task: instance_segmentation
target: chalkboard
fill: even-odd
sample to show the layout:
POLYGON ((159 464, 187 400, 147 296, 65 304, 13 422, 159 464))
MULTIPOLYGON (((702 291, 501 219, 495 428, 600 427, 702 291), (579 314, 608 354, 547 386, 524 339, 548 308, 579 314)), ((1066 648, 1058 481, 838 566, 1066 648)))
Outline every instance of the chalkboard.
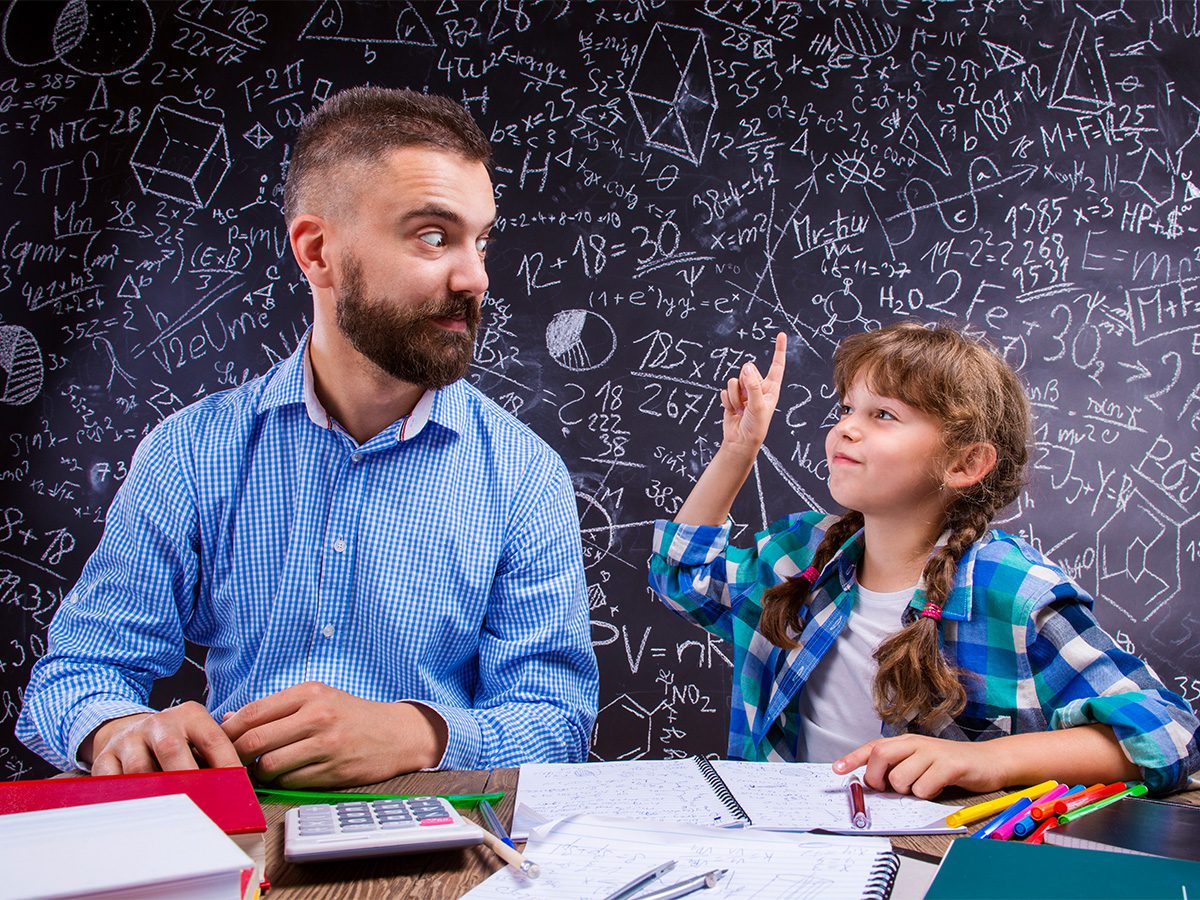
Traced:
MULTIPOLYGON (((746 360, 764 362, 777 329, 792 335, 782 409, 734 513, 737 541, 791 510, 828 507, 822 441, 834 404, 828 384, 831 351, 842 336, 905 316, 952 323, 990 337, 1026 378, 1038 415, 1031 485, 1003 518, 1096 594, 1099 620, 1191 702, 1200 698, 1197 514, 1200 510, 1200 216, 1200 9, 1189 2, 642 2, 174 3, 15 0, 3 10, 0 74, 0 712, 0 778, 28 777, 48 770, 11 737, 31 665, 45 651, 45 627, 96 543, 137 441, 165 416, 200 397, 245 382, 291 352, 311 318, 310 294, 289 254, 280 208, 283 176, 299 118, 335 90, 365 82, 445 93, 470 109, 494 144, 500 216, 472 381, 556 447, 573 473, 584 536, 590 610, 603 679, 593 756, 608 760, 723 751, 728 719, 730 649, 660 608, 644 586, 652 519, 673 514, 720 440, 719 385, 746 360)), ((202 650, 192 648, 183 672, 156 688, 156 704, 203 696, 202 650)))

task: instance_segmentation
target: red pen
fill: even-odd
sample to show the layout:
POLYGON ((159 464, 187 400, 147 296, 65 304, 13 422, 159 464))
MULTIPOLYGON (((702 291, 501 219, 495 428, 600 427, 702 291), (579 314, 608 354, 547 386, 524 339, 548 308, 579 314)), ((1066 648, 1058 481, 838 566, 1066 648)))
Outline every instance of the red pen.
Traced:
POLYGON ((851 824, 856 829, 867 829, 870 825, 870 817, 865 798, 865 788, 858 776, 851 776, 847 783, 847 794, 851 824))
POLYGON ((1054 809, 1054 815, 1062 815, 1084 806, 1089 805, 1126 789, 1127 785, 1123 782, 1116 783, 1098 788, 1094 790, 1086 790, 1055 802, 1054 809))

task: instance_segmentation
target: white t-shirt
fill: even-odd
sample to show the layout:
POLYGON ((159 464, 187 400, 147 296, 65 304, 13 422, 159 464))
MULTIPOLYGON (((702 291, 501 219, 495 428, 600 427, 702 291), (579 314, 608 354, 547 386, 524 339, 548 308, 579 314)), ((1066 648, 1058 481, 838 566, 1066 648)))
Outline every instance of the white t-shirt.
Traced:
POLYGON ((872 591, 858 585, 856 601, 847 622, 835 643, 812 672, 799 698, 799 712, 803 719, 798 759, 809 762, 831 762, 866 742, 880 737, 881 721, 874 708, 872 690, 877 668, 873 653, 883 640, 900 630, 902 613, 914 596, 915 586, 900 591, 883 593, 872 591))

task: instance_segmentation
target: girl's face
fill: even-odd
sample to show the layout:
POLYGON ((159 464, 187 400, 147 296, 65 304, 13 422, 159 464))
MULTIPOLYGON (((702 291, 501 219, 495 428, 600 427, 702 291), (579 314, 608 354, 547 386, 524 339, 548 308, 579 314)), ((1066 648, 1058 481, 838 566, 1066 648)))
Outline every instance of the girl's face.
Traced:
POLYGON ((855 379, 842 402, 839 421, 829 431, 826 441, 830 493, 840 505, 868 516, 918 515, 931 512, 935 515, 947 496, 941 493, 941 462, 944 456, 940 423, 935 418, 898 400, 874 393, 861 376, 855 379))

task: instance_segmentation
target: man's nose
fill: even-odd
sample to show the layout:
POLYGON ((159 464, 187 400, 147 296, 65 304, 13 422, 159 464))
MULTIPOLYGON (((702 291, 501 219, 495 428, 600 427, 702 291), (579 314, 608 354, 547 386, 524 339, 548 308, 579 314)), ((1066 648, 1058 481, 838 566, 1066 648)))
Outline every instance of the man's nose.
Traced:
POLYGON ((476 297, 482 297, 488 286, 489 282, 483 257, 473 250, 462 253, 450 275, 448 287, 452 293, 466 293, 476 297))

